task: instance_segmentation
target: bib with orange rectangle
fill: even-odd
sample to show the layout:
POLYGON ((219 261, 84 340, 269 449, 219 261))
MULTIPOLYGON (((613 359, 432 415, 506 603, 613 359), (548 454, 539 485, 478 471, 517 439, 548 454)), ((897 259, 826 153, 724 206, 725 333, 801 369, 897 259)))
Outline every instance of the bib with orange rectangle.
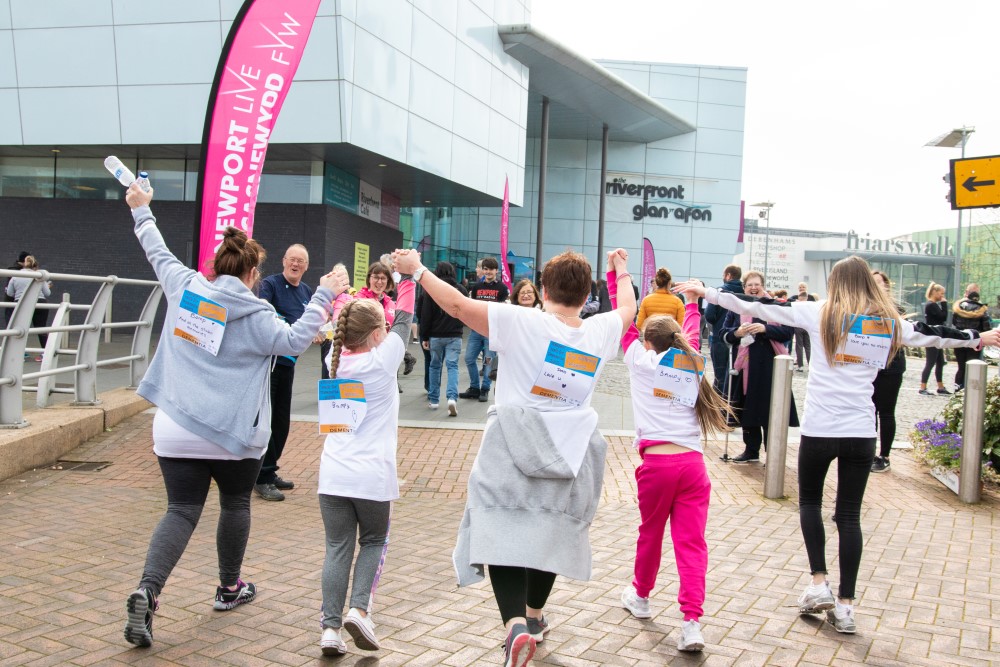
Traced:
POLYGON ((207 351, 216 357, 220 347, 225 333, 228 311, 225 307, 189 290, 185 290, 182 294, 173 331, 174 335, 207 351))

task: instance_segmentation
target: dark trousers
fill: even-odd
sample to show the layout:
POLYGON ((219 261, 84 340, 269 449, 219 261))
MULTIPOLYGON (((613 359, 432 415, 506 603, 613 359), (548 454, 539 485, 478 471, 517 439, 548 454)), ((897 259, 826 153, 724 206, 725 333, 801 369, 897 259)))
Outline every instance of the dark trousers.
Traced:
POLYGON ((796 361, 796 365, 801 368, 803 367, 803 350, 805 353, 805 361, 811 364, 811 345, 808 333, 803 329, 794 329, 794 342, 796 361))
POLYGON ((235 586, 239 577, 250 529, 250 496, 260 463, 258 459, 227 460, 203 459, 158 458, 167 494, 167 511, 158 524, 151 538, 140 586, 150 590, 158 597, 167 579, 183 553, 198 522, 206 501, 211 481, 215 481, 219 490, 220 511, 218 520, 216 540, 220 583, 224 586, 235 586))
POLYGON ((902 373, 893 374, 879 373, 873 383, 873 402, 875 407, 879 433, 880 447, 879 457, 888 458, 891 452, 891 447, 896 435, 896 421, 894 413, 903 378, 902 373))
POLYGON ((936 379, 938 383, 943 383, 943 367, 946 362, 944 351, 934 347, 928 347, 926 350, 926 356, 924 368, 921 374, 921 384, 926 385, 933 367, 936 379))
MULTIPOLYGON (((31 327, 36 328, 47 327, 49 310, 36 308, 32 314, 31 327)), ((48 334, 40 333, 38 335, 40 343, 40 347, 44 348, 47 342, 48 334)), ((38 303, 44 303, 44 299, 40 299, 38 303)))
POLYGON ((838 467, 835 514, 839 538, 839 559, 840 571, 839 598, 854 599, 863 542, 860 520, 861 506, 875 451, 875 438, 828 438, 802 435, 798 458, 799 507, 801 529, 812 573, 826 573, 825 547, 826 537, 821 513, 824 482, 831 463, 836 458, 838 467))
POLYGON ((755 426, 742 426, 743 442, 744 442, 746 453, 752 454, 755 457, 759 457, 762 443, 766 452, 767 431, 767 427, 755 426))
POLYGON ((329 374, 329 370, 326 361, 332 347, 333 341, 331 340, 324 340, 321 344, 321 379, 330 379, 329 374))
POLYGON ((271 374, 270 381, 271 421, 271 435, 257 481, 258 484, 270 484, 274 483, 279 468, 278 463, 286 443, 290 425, 290 417, 292 393, 295 367, 280 364, 276 364, 271 374))
POLYGON ((554 583, 556 574, 523 567, 488 565, 488 573, 504 625, 512 618, 525 616, 527 606, 541 610, 545 605, 554 583))
POLYGON ((726 343, 722 339, 721 333, 713 332, 713 340, 710 351, 714 374, 714 379, 713 384, 716 390, 722 397, 727 397, 729 379, 728 372, 730 360, 731 346, 726 343))
POLYGON ((968 348, 955 348, 954 351, 956 358, 957 370, 955 377, 955 384, 960 388, 964 388, 965 382, 965 370, 967 361, 979 359, 981 353, 976 350, 968 348))
POLYGON ((425 391, 429 391, 430 383, 430 372, 431 354, 429 350, 425 349, 421 346, 424 360, 424 385, 425 391))

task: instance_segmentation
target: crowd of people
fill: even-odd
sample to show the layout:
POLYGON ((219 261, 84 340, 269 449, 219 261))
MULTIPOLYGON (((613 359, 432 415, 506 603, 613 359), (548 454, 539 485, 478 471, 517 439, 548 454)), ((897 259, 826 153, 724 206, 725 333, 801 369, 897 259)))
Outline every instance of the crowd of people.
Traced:
POLYGON ((321 432, 326 433, 319 458, 318 505, 325 532, 320 651, 333 656, 346 654, 345 631, 362 651, 381 648, 373 612, 376 589, 388 558, 392 505, 399 497, 397 454, 400 365, 405 365, 414 317, 426 359, 429 408, 439 408, 441 375, 448 374, 445 396, 450 414, 457 414, 457 399, 493 400, 470 476, 452 558, 460 587, 488 579, 505 633, 503 665, 525 667, 551 628, 544 611, 558 575, 586 582, 592 575, 589 529, 600 500, 607 448, 590 401, 603 370, 622 350, 629 376, 639 465, 636 471, 639 514, 632 581, 622 586, 621 605, 637 618, 649 618, 668 521, 679 581, 680 651, 701 651, 708 554, 706 531, 711 484, 704 461, 703 438, 742 424, 746 449, 739 462, 759 460, 759 446, 766 441, 771 364, 794 337, 804 336, 809 366, 798 463, 800 524, 812 578, 798 600, 800 614, 824 613, 837 632, 855 632, 853 605, 862 550, 860 515, 866 482, 880 460, 889 468, 885 437, 876 457, 876 411, 883 430, 891 429, 903 345, 962 350, 966 359, 999 340, 971 288, 955 311, 965 328, 909 322, 889 295, 887 278, 855 256, 838 262, 829 275, 826 300, 811 300, 803 284, 796 299, 772 298, 761 274, 727 266, 722 288, 708 288, 695 279, 675 284, 666 268, 657 271, 655 291, 638 304, 625 249, 608 252, 605 278, 595 282, 587 258, 569 250, 550 259, 542 268, 539 287, 524 279, 509 291, 498 278, 497 260, 484 258, 481 278, 465 290, 448 262, 428 270, 416 250, 400 249, 369 267, 364 288, 353 295, 343 265, 322 276, 315 291, 303 283, 309 253, 299 244, 285 250, 282 273, 261 278, 265 249, 234 227, 227 230, 206 276, 185 267, 166 247, 150 208, 152 194, 133 184, 127 194, 138 240, 164 289, 167 322, 148 372, 136 391, 159 407, 152 425, 154 448, 167 491, 167 510, 152 534, 138 588, 127 597, 125 639, 136 646, 150 646, 160 596, 200 517, 214 480, 221 508, 216 536, 220 574, 213 607, 222 612, 255 600, 257 586, 240 578, 249 535, 252 493, 274 501, 295 484, 276 474, 288 431, 288 408, 295 365, 311 343, 323 343, 326 379, 320 382, 321 432), (828 581, 821 507, 825 478, 834 460, 838 466, 835 520, 839 531, 839 585, 836 595, 828 581), (883 335, 883 354, 863 363, 845 352, 854 323, 865 322, 864 335, 883 335), (709 381, 700 349, 702 317, 712 322, 714 384, 709 381), (465 326, 473 332, 465 355, 470 386, 459 394, 459 359, 465 326), (214 377, 212 383, 191 383, 191 377, 214 377))

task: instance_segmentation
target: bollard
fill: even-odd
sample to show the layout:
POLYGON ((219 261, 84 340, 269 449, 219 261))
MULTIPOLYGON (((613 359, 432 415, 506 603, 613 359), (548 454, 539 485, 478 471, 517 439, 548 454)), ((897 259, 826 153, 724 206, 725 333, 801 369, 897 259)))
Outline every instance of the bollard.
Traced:
POLYGON ((793 358, 789 355, 777 355, 774 359, 769 420, 764 490, 764 497, 771 499, 779 499, 784 497, 784 477, 785 473, 788 425, 791 402, 792 374, 793 358))
POLYGON ((981 464, 985 403, 987 364, 978 360, 971 360, 966 363, 965 374, 965 386, 962 443, 959 484, 959 499, 966 504, 979 503, 980 497, 981 464))

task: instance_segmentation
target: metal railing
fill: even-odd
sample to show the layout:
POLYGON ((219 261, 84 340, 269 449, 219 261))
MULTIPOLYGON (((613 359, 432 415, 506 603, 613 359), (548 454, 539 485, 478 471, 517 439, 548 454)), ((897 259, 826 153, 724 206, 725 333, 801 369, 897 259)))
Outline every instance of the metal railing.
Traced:
POLYGON ((130 387, 136 387, 148 368, 153 321, 162 295, 162 289, 158 282, 123 278, 49 273, 45 271, 22 271, 0 270, 0 281, 14 277, 32 279, 18 302, 2 304, 10 311, 7 329, 0 329, 0 428, 21 428, 29 424, 23 419, 22 392, 36 392, 36 405, 46 408, 53 393, 73 393, 75 405, 95 405, 99 403, 97 396, 97 372, 99 368, 128 361, 130 365, 130 387), (118 284, 151 287, 139 320, 127 322, 106 322, 113 291, 118 284), (67 297, 59 304, 39 303, 43 285, 50 280, 66 282, 99 283, 98 291, 90 305, 71 304, 67 297), (134 328, 130 355, 97 361, 101 331, 134 328), (31 320, 36 309, 56 310, 51 325, 43 327, 31 327, 31 320), (28 352, 42 354, 41 368, 38 372, 24 373, 24 363, 28 352), (44 348, 28 348, 28 336, 38 334, 48 334, 44 348), (74 380, 73 389, 55 386, 55 377, 72 373, 74 380), (84 324, 69 324, 72 311, 85 312, 84 324), (67 344, 70 332, 79 333, 77 348, 68 348, 67 344), (59 367, 59 356, 74 356, 74 363, 59 367), (37 385, 25 385, 30 381, 37 381, 37 385))

